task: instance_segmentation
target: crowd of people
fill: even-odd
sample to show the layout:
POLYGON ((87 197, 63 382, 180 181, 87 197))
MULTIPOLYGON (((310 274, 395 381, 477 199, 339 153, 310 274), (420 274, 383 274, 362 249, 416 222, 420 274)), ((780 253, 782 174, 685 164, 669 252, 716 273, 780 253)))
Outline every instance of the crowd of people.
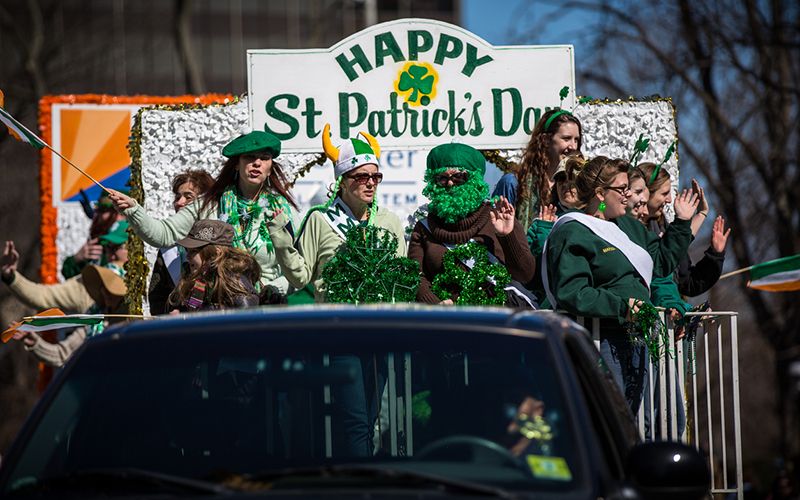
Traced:
MULTIPOLYGON (((486 160, 481 152, 465 144, 440 144, 428 153, 423 194, 429 199, 426 215, 416 221, 406 242, 404 227, 395 213, 378 205, 376 193, 383 178, 378 140, 365 132, 334 146, 327 125, 322 134, 323 149, 333 165, 335 179, 326 203, 313 207, 301 218, 280 163, 281 141, 273 135, 259 130, 235 138, 223 148, 224 165, 215 179, 203 170, 186 170, 172 180, 175 213, 162 221, 154 218, 128 193, 109 189, 97 202, 86 244, 62 264, 63 284, 37 285, 17 272, 18 253, 12 242, 6 242, 2 258, 1 278, 24 303, 35 309, 58 307, 67 312, 124 312, 127 308, 124 276, 129 231, 159 250, 148 290, 150 312, 160 314, 272 304, 328 302, 323 271, 344 244, 352 227, 377 226, 396 239, 396 258, 408 257, 418 264, 419 278, 416 301, 431 304, 503 304, 514 307, 557 309, 576 316, 599 318, 601 354, 634 413, 641 403, 644 384, 645 348, 630 339, 642 325, 635 320, 645 306, 664 307, 676 323, 692 307, 685 300, 707 292, 720 277, 729 232, 721 215, 713 222, 711 245, 697 264, 690 261, 688 248, 710 211, 705 194, 697 182, 676 194, 665 165, 598 156, 585 158, 581 151, 584 131, 579 119, 565 109, 553 109, 544 114, 535 127, 519 164, 500 179, 491 195, 485 178, 486 160), (458 250, 467 246, 480 249, 489 265, 479 269, 481 260, 458 250), (668 223, 664 207, 672 205, 675 219, 668 223)), ((75 330, 54 344, 33 333, 17 335, 29 350, 45 362, 59 367, 86 338, 102 332, 103 327, 75 330)))

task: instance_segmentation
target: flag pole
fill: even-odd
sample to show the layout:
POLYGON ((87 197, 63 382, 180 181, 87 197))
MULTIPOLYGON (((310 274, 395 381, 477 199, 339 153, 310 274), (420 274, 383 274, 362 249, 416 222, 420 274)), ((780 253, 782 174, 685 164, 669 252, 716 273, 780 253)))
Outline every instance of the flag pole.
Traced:
POLYGON ((719 279, 723 279, 746 272, 752 269, 753 265, 748 267, 744 268, 727 273, 721 275, 719 279))
POLYGON ((43 141, 42 141, 46 148, 54 153, 64 161, 71 166, 77 170, 95 184, 105 191, 108 191, 102 184, 87 173, 49 145, 43 141))

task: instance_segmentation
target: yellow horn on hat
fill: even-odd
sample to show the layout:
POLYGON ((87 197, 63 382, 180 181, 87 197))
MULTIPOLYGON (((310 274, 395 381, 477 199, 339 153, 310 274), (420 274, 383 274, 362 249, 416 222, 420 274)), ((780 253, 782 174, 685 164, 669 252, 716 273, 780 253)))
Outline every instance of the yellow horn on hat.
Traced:
POLYGON ((363 131, 359 133, 365 138, 375 154, 376 158, 380 158, 380 147, 375 137, 363 131))
POLYGON ((340 152, 338 148, 332 144, 330 136, 330 124, 326 123, 323 130, 322 135, 323 148, 326 155, 335 163, 337 162, 340 152))

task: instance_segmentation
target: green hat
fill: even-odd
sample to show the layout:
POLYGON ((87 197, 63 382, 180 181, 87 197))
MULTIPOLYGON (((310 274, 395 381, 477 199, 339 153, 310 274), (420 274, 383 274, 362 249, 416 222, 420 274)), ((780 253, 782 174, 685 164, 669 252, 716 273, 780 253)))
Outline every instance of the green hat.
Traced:
POLYGON ((485 174, 486 161, 482 154, 476 149, 468 145, 456 143, 450 143, 437 146, 430 151, 427 158, 427 170, 436 170, 444 168, 450 168, 464 170, 475 173, 479 173, 481 177, 485 174))
POLYGON ((230 158, 235 156, 262 151, 268 151, 274 159, 279 156, 281 149, 281 143, 279 139, 273 135, 269 133, 261 131, 254 131, 247 134, 241 135, 227 144, 222 150, 222 154, 226 157, 230 158))
POLYGON ((111 227, 107 233, 99 237, 100 245, 120 245, 126 242, 128 238, 128 234, 127 231, 129 226, 128 221, 123 219, 115 222, 111 227))

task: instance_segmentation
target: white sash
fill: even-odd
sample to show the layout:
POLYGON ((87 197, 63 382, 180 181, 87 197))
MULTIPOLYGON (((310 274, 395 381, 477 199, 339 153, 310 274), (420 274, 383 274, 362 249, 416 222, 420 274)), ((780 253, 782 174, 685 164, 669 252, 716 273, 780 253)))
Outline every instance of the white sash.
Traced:
POLYGON ((340 197, 336 197, 332 205, 326 210, 320 210, 324 219, 342 240, 345 240, 345 233, 351 228, 360 224, 360 221, 357 220, 349 207, 342 201, 340 197))
POLYGON ((649 291, 652 278, 653 266, 652 258, 646 250, 632 241, 616 224, 579 212, 570 212, 558 218, 544 244, 542 256, 542 277, 545 291, 552 308, 557 309, 557 302, 550 288, 547 267, 547 244, 550 238, 561 225, 572 220, 579 222, 591 230, 594 234, 615 247, 624 255, 644 281, 649 291))

